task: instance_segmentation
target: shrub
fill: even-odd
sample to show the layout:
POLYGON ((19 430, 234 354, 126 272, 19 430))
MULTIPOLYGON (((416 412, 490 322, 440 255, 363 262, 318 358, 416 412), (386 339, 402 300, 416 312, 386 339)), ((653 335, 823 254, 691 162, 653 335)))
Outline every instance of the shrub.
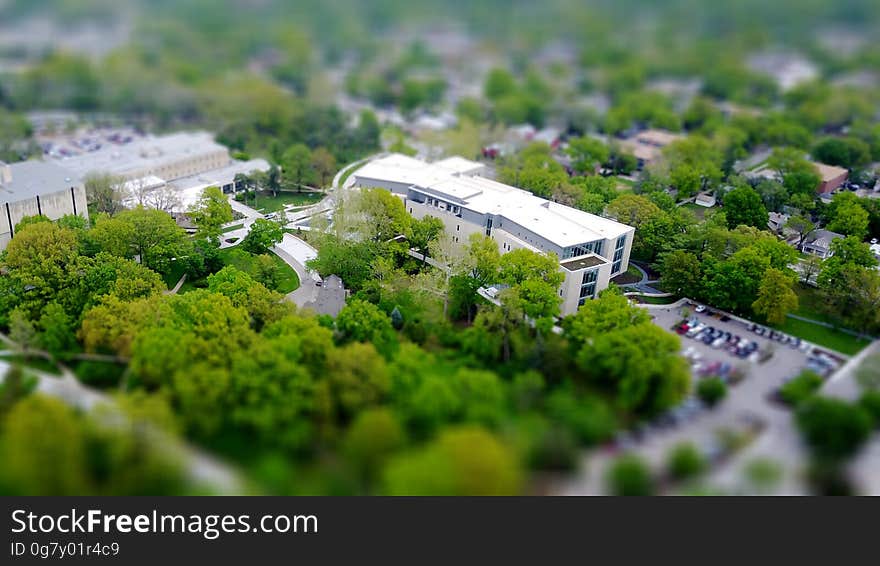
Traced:
POLYGON ((691 479, 700 475, 706 470, 707 464, 704 457, 694 445, 689 443, 685 443, 675 446, 669 454, 667 461, 667 471, 670 476, 677 480, 682 480, 691 479))
POLYGON ((619 458, 610 467, 606 476, 606 480, 609 492, 615 495, 630 496, 643 496, 652 495, 656 489, 650 470, 643 460, 635 456, 626 455, 619 458))
POLYGON ((724 382, 719 377, 710 377, 700 381, 697 387, 697 395, 704 403, 710 407, 714 407, 723 400, 727 393, 727 388, 724 382))
POLYGON ((782 386, 779 391, 780 397, 782 401, 791 406, 796 407, 806 400, 812 397, 819 389, 823 382, 821 376, 809 370, 805 370, 799 375, 782 386))

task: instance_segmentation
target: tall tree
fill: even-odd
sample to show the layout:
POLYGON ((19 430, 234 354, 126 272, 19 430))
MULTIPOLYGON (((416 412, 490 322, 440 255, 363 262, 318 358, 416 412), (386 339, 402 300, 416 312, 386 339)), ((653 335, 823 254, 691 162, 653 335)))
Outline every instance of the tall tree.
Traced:
POLYGON ((749 187, 741 187, 733 190, 725 195, 723 205, 729 229, 733 229, 740 225, 752 226, 761 229, 766 229, 769 216, 759 194, 749 187))
POLYGON ((770 268, 765 271, 758 293, 758 297, 752 305, 754 312, 759 315, 764 317, 769 324, 780 325, 784 323, 788 313, 798 309, 798 298, 792 288, 793 282, 792 278, 786 273, 776 269, 770 268))
POLYGON ((285 151, 282 157, 285 178, 300 192, 304 184, 312 182, 314 172, 312 168, 312 157, 311 152, 307 146, 303 144, 296 144, 285 151))
POLYGON ((218 187, 208 187, 202 193, 197 202, 192 205, 188 213, 198 228, 197 235, 217 243, 222 232, 222 225, 233 220, 232 208, 227 198, 218 187))
POLYGON ((311 159, 311 164, 316 176, 320 189, 325 191, 336 170, 336 158, 325 147, 318 147, 312 152, 311 159))
POLYGON ((423 266, 426 261, 431 247, 436 243, 443 232, 444 226, 443 222, 438 218, 431 216, 427 216, 421 219, 416 219, 412 220, 410 228, 410 245, 423 256, 423 266))
POLYGON ((88 203, 94 207, 96 211, 113 215, 123 209, 124 189, 124 178, 108 174, 88 174, 84 180, 84 185, 86 192, 88 203))

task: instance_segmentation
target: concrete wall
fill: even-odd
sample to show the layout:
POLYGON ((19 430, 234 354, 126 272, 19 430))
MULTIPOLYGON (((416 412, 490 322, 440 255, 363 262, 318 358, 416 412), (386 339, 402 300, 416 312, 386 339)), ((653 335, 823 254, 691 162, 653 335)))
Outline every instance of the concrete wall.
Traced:
POLYGON ((231 160, 227 149, 215 149, 213 150, 169 159, 160 164, 137 168, 127 172, 126 176, 130 179, 135 179, 153 175, 169 181, 203 173, 228 166, 231 160))
POLYGON ((580 292, 582 284, 584 273, 591 270, 598 269, 598 273, 596 283, 596 295, 609 286, 611 271, 611 264, 607 263, 596 267, 591 267, 576 271, 570 271, 560 265, 560 270, 564 273, 565 278, 560 289, 560 297, 562 298, 561 309, 561 315, 566 316, 576 313, 579 307, 580 292))
POLYGON ((40 195, 39 200, 35 197, 0 205, 0 251, 5 248, 14 235, 13 231, 15 226, 25 217, 41 214, 52 220, 57 220, 63 216, 74 213, 88 220, 88 214, 85 190, 81 184, 72 189, 67 188, 51 193, 40 195))

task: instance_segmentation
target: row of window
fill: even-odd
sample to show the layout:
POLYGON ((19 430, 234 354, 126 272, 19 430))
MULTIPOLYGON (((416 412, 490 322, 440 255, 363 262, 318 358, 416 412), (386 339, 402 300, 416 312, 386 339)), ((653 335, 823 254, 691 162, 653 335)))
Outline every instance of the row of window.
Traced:
POLYGON ((600 255, 602 255, 603 242, 601 239, 596 241, 568 247, 563 250, 563 255, 562 259, 568 259, 573 257, 577 257, 593 253, 600 255))
POLYGON ((586 300, 594 297, 596 290, 596 284, 598 276, 598 270, 594 269, 583 273, 582 284, 579 295, 579 306, 582 306, 586 300))
POLYGON ((613 258, 612 275, 617 273, 621 270, 622 264, 622 259, 624 254, 626 241, 626 234, 618 238, 616 242, 616 249, 613 258))
POLYGON ((438 209, 448 211, 456 215, 460 213, 460 207, 432 197, 426 197, 425 203, 427 206, 431 206, 438 209))

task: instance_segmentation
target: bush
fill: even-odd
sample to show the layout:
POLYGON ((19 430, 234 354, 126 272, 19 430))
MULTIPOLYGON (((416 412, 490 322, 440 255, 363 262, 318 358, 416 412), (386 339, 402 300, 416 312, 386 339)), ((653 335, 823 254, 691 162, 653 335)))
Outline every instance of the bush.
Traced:
POLYGON ((119 385, 122 376, 125 371, 125 367, 119 364, 97 361, 85 360, 78 363, 75 373, 80 381, 88 385, 101 388, 115 387, 119 385))
POLYGON ((654 494, 655 487, 650 470, 643 460, 635 456, 626 455, 619 458, 610 467, 606 476, 607 488, 612 495, 632 496, 645 496, 654 494))
POLYGON ((669 454, 667 461, 667 472, 673 479, 682 480, 691 479, 697 477, 705 471, 707 466, 705 459, 695 446, 689 443, 685 443, 675 446, 669 454))
POLYGON ((859 401, 860 406, 873 420, 875 428, 880 428, 880 391, 866 391, 861 397, 859 401))
POLYGON ((710 407, 714 407, 724 399, 727 393, 727 388, 724 382, 719 377, 710 377, 700 381, 697 387, 697 395, 704 403, 710 407))
POLYGON ((796 407, 806 400, 812 397, 819 389, 823 382, 821 376, 809 370, 805 370, 799 375, 790 381, 784 384, 779 390, 779 394, 782 401, 791 406, 796 407))
POLYGON ((840 462, 853 455, 861 446, 871 433, 872 419, 859 405, 853 405, 841 400, 821 397, 813 397, 803 402, 797 409, 796 420, 799 429, 815 458, 830 462, 840 462))

